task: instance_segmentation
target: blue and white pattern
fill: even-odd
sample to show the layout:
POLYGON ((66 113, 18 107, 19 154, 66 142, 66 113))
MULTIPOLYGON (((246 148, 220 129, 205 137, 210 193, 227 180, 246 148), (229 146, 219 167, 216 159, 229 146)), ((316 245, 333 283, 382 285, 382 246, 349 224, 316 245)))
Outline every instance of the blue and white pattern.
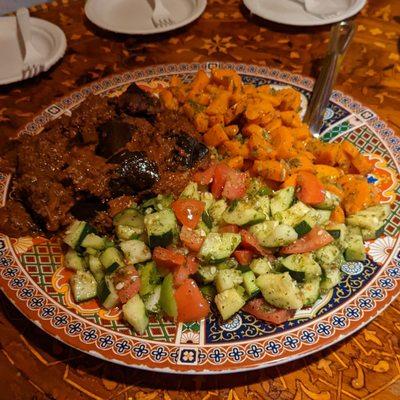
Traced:
POLYGON ((347 262, 341 266, 341 270, 348 275, 358 275, 362 273, 364 269, 364 267, 363 263, 359 262, 347 262))
POLYGON ((228 353, 228 357, 232 359, 236 362, 241 361, 242 357, 244 356, 245 352, 241 350, 241 349, 237 347, 233 347, 231 351, 231 352, 228 353))
POLYGON ((146 346, 146 345, 142 343, 143 344, 138 345, 138 346, 133 348, 133 351, 137 358, 141 358, 145 356, 149 353, 149 351, 146 346))
POLYGON ((235 331, 242 325, 242 319, 240 315, 241 314, 235 314, 231 319, 227 321, 220 325, 220 326, 222 330, 230 332, 235 331))
POLYGON ((127 340, 122 340, 124 341, 118 342, 115 345, 115 346, 117 353, 122 354, 126 353, 126 352, 130 351, 131 347, 127 340))
POLYGON ((301 341, 308 343, 313 343, 317 340, 317 336, 315 332, 310 330, 304 330, 301 335, 300 338, 301 341))
POLYGON ((96 344, 101 348, 109 348, 113 346, 114 342, 114 341, 111 335, 107 335, 99 338, 96 344))

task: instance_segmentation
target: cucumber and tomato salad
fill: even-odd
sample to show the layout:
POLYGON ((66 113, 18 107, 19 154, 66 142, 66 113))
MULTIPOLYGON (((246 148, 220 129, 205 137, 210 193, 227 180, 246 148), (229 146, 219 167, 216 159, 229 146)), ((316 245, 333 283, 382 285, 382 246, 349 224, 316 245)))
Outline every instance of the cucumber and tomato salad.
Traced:
POLYGON ((364 241, 378 236, 390 210, 389 205, 378 205, 349 216, 344 223, 331 222, 331 214, 339 201, 334 194, 325 191, 311 175, 298 180, 296 187, 290 186, 274 192, 256 178, 252 178, 221 163, 196 173, 179 198, 159 195, 139 205, 134 204, 114 217, 114 233, 107 237, 101 236, 85 221, 74 221, 63 238, 69 249, 65 256, 65 265, 76 272, 70 282, 74 297, 77 302, 96 298, 107 309, 122 305, 123 316, 139 334, 146 330, 150 315, 154 314, 184 322, 194 321, 207 317, 213 303, 225 321, 241 309, 267 322, 279 324, 292 317, 297 309, 313 305, 321 295, 338 284, 341 278, 340 267, 345 261, 362 261, 366 258, 364 241))

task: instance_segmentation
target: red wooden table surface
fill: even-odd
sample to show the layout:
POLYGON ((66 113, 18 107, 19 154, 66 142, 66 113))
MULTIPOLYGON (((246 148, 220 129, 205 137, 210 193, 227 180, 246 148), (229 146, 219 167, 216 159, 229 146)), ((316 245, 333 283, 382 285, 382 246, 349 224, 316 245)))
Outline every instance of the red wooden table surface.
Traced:
MULTIPOLYGON (((170 376, 124 368, 92 358, 66 346, 42 332, 22 316, 2 294, 0 300, 0 399, 133 399, 137 400, 168 399, 296 399, 330 400, 337 399, 400 399, 400 300, 395 301, 384 313, 355 335, 326 351, 280 367, 248 373, 216 377, 196 376, 192 377, 170 376)), ((310 76, 316 75, 328 41, 329 27, 303 28, 286 27, 251 17, 239 0, 210 0, 205 13, 198 21, 168 34, 145 37, 137 37, 117 35, 98 29, 85 19, 83 11, 84 2, 64 0, 33 8, 32 15, 57 23, 67 35, 68 47, 65 57, 47 73, 25 82, 0 87, 0 141, 2 145, 36 114, 47 105, 84 84, 102 77, 149 64, 214 60, 227 60, 271 66, 310 76)), ((358 29, 338 79, 337 88, 349 94, 378 113, 391 127, 400 132, 400 58, 399 52, 400 18, 400 0, 372 0, 357 18, 358 29)))

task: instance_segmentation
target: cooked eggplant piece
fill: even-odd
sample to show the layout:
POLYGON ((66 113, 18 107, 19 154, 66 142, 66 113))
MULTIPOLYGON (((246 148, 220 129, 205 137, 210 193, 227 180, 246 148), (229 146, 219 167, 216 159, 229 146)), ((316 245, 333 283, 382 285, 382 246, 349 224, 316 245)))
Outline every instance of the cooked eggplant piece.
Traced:
POLYGON ((177 134, 176 137, 175 148, 173 151, 172 157, 173 161, 183 167, 190 168, 194 166, 197 162, 205 157, 208 153, 208 148, 202 143, 193 137, 186 134, 177 134))
POLYGON ((94 196, 90 196, 82 199, 76 202, 70 210, 71 213, 76 219, 85 221, 90 220, 95 217, 96 214, 101 211, 105 211, 107 208, 107 204, 103 203, 100 198, 94 196))
POLYGON ((124 150, 108 159, 108 163, 119 164, 119 166, 115 171, 116 178, 115 178, 110 181, 110 188, 113 195, 134 194, 151 188, 160 178, 158 168, 156 163, 148 159, 145 153, 140 151, 132 152, 126 151, 124 150))
POLYGON ((116 120, 111 120, 101 125, 97 128, 98 134, 98 138, 99 142, 96 148, 96 154, 103 157, 108 158, 119 151, 121 149, 129 142, 132 137, 133 132, 134 128, 132 125, 122 121, 116 120))
POLYGON ((139 87, 136 83, 132 83, 128 88, 117 100, 117 106, 120 111, 132 116, 136 116, 139 114, 147 115, 151 115, 156 113, 160 111, 161 107, 159 101, 156 97, 152 96, 141 89, 139 87))

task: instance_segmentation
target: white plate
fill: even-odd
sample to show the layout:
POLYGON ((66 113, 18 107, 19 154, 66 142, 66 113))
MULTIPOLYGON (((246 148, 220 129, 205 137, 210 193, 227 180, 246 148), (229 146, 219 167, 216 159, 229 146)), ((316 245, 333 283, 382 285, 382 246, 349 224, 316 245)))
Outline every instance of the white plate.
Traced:
POLYGON ((85 7, 85 11, 86 15, 91 22, 100 27, 107 30, 119 33, 132 34, 155 34, 170 31, 186 25, 198 18, 204 11, 208 0, 164 0, 163 4, 172 15, 176 23, 170 26, 161 28, 156 28, 151 19, 153 9, 151 5, 153 0, 87 0, 85 7))
POLYGON ((325 18, 321 18, 309 13, 305 10, 304 5, 294 0, 244 0, 244 3, 249 10, 254 14, 262 18, 275 22, 288 25, 303 26, 318 26, 337 22, 348 18, 356 14, 364 7, 366 0, 352 0, 351 4, 347 10, 340 14, 325 18))
MULTIPOLYGON (((25 79, 23 72, 23 58, 21 48, 18 40, 17 25, 16 18, 13 16, 0 18, 0 52, 1 56, 0 69, 0 84, 6 84, 23 80, 25 79)), ((44 69, 45 72, 60 59, 64 55, 66 48, 66 38, 64 32, 57 26, 47 21, 36 18, 31 18, 31 26, 32 42, 37 50, 41 52, 45 56, 44 69)))

